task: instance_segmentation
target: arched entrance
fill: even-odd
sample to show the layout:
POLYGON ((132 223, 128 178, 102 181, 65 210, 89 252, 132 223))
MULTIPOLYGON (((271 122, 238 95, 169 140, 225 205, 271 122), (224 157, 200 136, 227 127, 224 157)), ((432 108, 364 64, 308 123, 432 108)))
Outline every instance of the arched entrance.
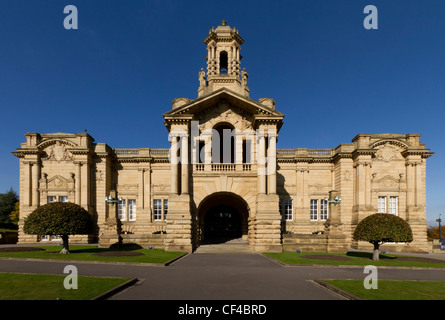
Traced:
POLYGON ((206 197, 201 203, 198 209, 198 220, 199 230, 198 235, 200 244, 207 243, 222 243, 234 239, 242 238, 247 240, 248 226, 248 219, 249 211, 247 203, 239 196, 235 194, 226 192, 219 192, 206 197))

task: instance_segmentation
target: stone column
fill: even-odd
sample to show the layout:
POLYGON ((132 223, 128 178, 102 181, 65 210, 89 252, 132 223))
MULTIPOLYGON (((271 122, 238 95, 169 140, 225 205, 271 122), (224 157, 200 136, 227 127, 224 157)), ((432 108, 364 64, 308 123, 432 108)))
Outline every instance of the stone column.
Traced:
POLYGON ((75 203, 79 205, 81 205, 81 168, 82 164, 79 162, 75 162, 76 166, 75 183, 75 203))
POLYGON ((144 209, 148 211, 149 213, 149 220, 150 222, 152 218, 151 213, 151 164, 148 169, 146 169, 144 173, 145 175, 144 181, 145 185, 144 190, 144 209))
POLYGON ((365 197, 365 175, 364 164, 360 162, 357 162, 355 166, 356 168, 356 181, 355 200, 355 204, 357 207, 357 209, 361 207, 364 203, 365 197))
POLYGON ((414 191, 415 186, 414 173, 415 173, 414 168, 414 163, 410 161, 407 161, 406 166, 406 203, 407 209, 414 206, 414 191))
POLYGON ((188 149, 188 136, 184 134, 181 138, 181 194, 188 194, 189 192, 189 165, 188 156, 189 158, 188 149))
POLYGON ((172 136, 171 139, 171 155, 170 153, 171 159, 170 158, 171 164, 171 193, 176 195, 179 193, 178 182, 179 181, 178 176, 178 167, 179 163, 178 158, 178 137, 176 136, 172 136))
POLYGON ((28 207, 32 205, 32 201, 31 197, 32 191, 32 164, 29 162, 25 162, 23 163, 24 171, 24 175, 23 179, 24 183, 23 190, 23 207, 27 206, 28 207))
POLYGON ((371 165, 370 163, 366 163, 365 166, 365 204, 367 209, 371 207, 372 203, 371 202, 371 165))
POLYGON ((276 194, 276 178, 277 180, 276 173, 276 137, 275 133, 271 133, 273 134, 269 134, 269 141, 267 165, 268 184, 269 188, 268 189, 268 194, 276 194))
POLYGON ((420 206, 423 205, 422 196, 422 179, 421 166, 421 162, 417 162, 415 165, 415 171, 416 175, 415 180, 415 204, 416 206, 420 206))
POLYGON ((89 211, 90 199, 89 200, 90 193, 89 186, 90 182, 89 175, 89 165, 87 162, 83 162, 81 169, 81 206, 85 208, 85 210, 89 211))
POLYGON ((32 187, 32 206, 37 208, 40 204, 39 190, 40 170, 40 166, 38 162, 39 161, 35 161, 31 163, 32 167, 31 169, 32 173, 32 183, 31 181, 32 187))
POLYGON ((265 150, 265 137, 263 132, 259 133, 258 134, 257 139, 259 140, 257 154, 257 158, 258 178, 258 193, 261 194, 266 194, 266 183, 265 150))
POLYGON ((139 178, 138 197, 138 202, 137 207, 139 207, 139 209, 144 210, 145 204, 144 193, 145 195, 145 181, 144 183, 145 177, 144 177, 146 169, 144 168, 140 168, 138 169, 140 177, 139 178))

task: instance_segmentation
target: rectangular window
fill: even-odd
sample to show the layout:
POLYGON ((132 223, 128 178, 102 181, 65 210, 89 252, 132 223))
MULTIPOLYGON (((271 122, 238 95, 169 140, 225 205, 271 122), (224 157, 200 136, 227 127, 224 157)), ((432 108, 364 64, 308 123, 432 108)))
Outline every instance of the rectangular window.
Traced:
POLYGON ((392 196, 390 197, 389 206, 389 213, 391 214, 398 215, 398 197, 396 196, 392 196))
POLYGON ((378 199, 378 213, 386 213, 386 197, 384 196, 379 196, 378 199))
POLYGON ((310 220, 318 220, 318 200, 316 199, 311 199, 310 202, 310 220))
POLYGON ((126 200, 124 199, 120 201, 119 200, 118 209, 118 217, 121 221, 125 221, 126 219, 126 200))
POLYGON ((52 203, 57 201, 57 196, 48 196, 47 199, 47 203, 52 203))
POLYGON ((327 220, 328 216, 328 204, 327 200, 323 199, 321 200, 320 201, 320 220, 327 220))
POLYGON ((168 199, 164 199, 164 220, 166 220, 168 211, 168 199))
POLYGON ((128 199, 128 217, 129 221, 135 221, 136 219, 136 200, 134 199, 128 199))
POLYGON ((154 199, 154 207, 153 205, 154 210, 153 212, 154 216, 153 217, 154 221, 161 221, 162 219, 162 203, 160 199, 154 199))
POLYGON ((289 199, 288 200, 284 200, 284 217, 286 221, 292 221, 293 219, 293 200, 289 199))
POLYGON ((59 196, 59 202, 68 202, 68 196, 59 196))

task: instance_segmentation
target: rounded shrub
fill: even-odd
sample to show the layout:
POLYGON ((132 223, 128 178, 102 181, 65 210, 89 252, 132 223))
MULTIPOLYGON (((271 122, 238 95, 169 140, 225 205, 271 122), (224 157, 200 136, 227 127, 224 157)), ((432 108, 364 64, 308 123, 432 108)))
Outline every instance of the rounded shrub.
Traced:
POLYGON ((67 202, 54 202, 39 207, 25 218, 24 227, 24 232, 28 234, 47 235, 58 235, 62 236, 64 249, 65 254, 68 250, 68 235, 85 234, 90 234, 94 232, 94 222, 90 214, 82 207, 76 204, 67 202))
POLYGON ((357 241, 366 241, 374 245, 374 251, 373 260, 378 260, 378 252, 380 244, 387 242, 409 242, 413 241, 413 234, 410 225, 403 219, 392 214, 377 213, 369 216, 360 221, 353 234, 353 239, 357 241))

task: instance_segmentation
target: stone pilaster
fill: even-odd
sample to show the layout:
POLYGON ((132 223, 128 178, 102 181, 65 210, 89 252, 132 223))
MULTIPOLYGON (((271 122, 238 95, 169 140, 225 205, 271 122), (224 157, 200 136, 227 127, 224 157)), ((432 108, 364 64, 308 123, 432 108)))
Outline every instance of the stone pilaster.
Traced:
POLYGON ((282 252, 281 237, 281 216, 279 210, 279 198, 277 194, 271 194, 267 195, 263 194, 258 194, 257 199, 257 208, 253 222, 253 250, 256 252, 282 252))
POLYGON ((165 251, 176 251, 191 252, 193 251, 192 238, 192 220, 190 206, 190 196, 187 194, 176 195, 178 194, 170 194, 169 199, 169 210, 167 220, 165 247, 165 251))

